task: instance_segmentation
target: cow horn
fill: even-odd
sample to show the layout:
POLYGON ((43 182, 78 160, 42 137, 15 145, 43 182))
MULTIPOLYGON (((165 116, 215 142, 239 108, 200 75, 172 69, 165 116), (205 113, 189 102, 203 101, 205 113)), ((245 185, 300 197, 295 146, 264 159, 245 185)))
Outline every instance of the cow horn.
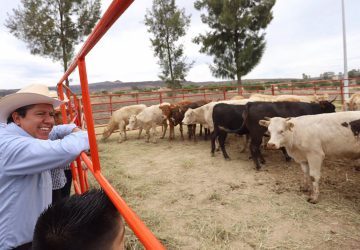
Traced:
POLYGON ((267 117, 264 117, 265 120, 270 121, 271 118, 267 117))
POLYGON ((336 94, 335 98, 330 101, 330 103, 334 102, 337 98, 337 96, 336 94))
POLYGON ((292 118, 290 117, 289 117, 284 120, 287 121, 288 121, 292 118))

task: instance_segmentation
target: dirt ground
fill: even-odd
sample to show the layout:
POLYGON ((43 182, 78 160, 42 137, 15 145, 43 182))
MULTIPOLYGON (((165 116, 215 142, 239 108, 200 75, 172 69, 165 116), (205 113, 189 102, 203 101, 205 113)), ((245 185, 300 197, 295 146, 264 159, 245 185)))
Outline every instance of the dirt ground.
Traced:
MULTIPOLYGON (((128 141, 117 143, 118 134, 114 134, 105 142, 99 141, 99 152, 103 173, 129 205, 164 245, 168 249, 344 249, 360 249, 360 172, 354 166, 353 161, 343 160, 326 160, 322 170, 320 190, 320 200, 318 204, 311 204, 306 201, 307 195, 301 192, 299 188, 302 175, 300 167, 295 162, 286 163, 281 153, 277 151, 265 151, 264 155, 267 163, 261 171, 256 171, 247 151, 239 153, 242 140, 236 136, 229 136, 227 146, 231 161, 225 161, 220 151, 214 157, 210 157, 210 142, 202 139, 195 143, 187 140, 181 141, 177 127, 175 142, 160 138, 157 143, 145 143, 144 138, 136 139, 137 131, 128 132, 128 141)), ((129 228, 126 232, 126 249, 144 249, 129 228)))

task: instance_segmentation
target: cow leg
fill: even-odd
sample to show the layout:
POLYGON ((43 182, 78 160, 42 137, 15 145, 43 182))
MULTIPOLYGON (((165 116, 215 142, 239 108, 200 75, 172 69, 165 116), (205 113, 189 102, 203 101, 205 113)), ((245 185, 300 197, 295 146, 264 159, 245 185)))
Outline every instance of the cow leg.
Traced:
POLYGON ((152 137, 153 137, 152 141, 153 143, 157 143, 157 131, 156 124, 153 124, 152 129, 152 137))
POLYGON ((179 125, 179 128, 181 136, 181 140, 184 140, 183 131, 183 126, 181 122, 179 125))
POLYGON ((301 191, 306 192, 310 191, 311 190, 310 185, 309 167, 309 166, 307 162, 301 162, 300 165, 303 172, 303 179, 300 188, 301 191))
POLYGON ((287 162, 291 161, 292 158, 289 156, 285 148, 286 147, 282 147, 280 148, 282 152, 285 157, 285 161, 287 162))
POLYGON ((215 141, 218 135, 218 130, 215 128, 211 135, 211 156, 213 157, 215 156, 214 151, 215 153, 215 141))
POLYGON ((319 192, 319 182, 321 175, 321 167, 323 162, 324 156, 324 154, 319 153, 317 154, 312 154, 307 157, 309 166, 309 174, 310 180, 312 183, 312 188, 308 202, 313 203, 315 203, 314 204, 318 202, 319 192))
POLYGON ((255 141, 253 137, 251 140, 250 147, 251 158, 253 159, 256 169, 259 170, 261 169, 261 166, 259 161, 259 157, 261 157, 263 162, 263 160, 264 160, 262 156, 259 148, 261 144, 262 140, 262 136, 260 139, 260 140, 255 138, 255 141))
POLYGON ((216 149, 216 151, 220 151, 221 148, 220 147, 219 138, 217 137, 215 141, 216 149))
POLYGON ((194 125, 192 124, 188 125, 187 124, 188 132, 188 138, 189 140, 194 139, 195 141, 194 132, 195 134, 194 129, 194 125))
POLYGON ((139 128, 138 136, 137 139, 140 139, 141 138, 142 128, 139 128))
POLYGON ((227 135, 228 134, 224 131, 219 131, 218 141, 224 157, 226 161, 227 160, 230 160, 230 158, 226 151, 225 146, 225 142, 227 135))
POLYGON ((146 131, 146 140, 144 140, 148 143, 150 140, 150 128, 147 128, 146 131))
POLYGON ((258 153, 260 161, 261 164, 265 164, 266 162, 260 149, 261 145, 259 145, 258 149, 258 153))
POLYGON ((159 138, 163 139, 165 136, 167 130, 168 124, 167 126, 167 121, 165 120, 162 125, 164 126, 162 127, 164 127, 162 136, 159 138))
POLYGON ((174 125, 172 121, 169 121, 169 125, 170 131, 169 136, 169 140, 171 140, 175 138, 174 129, 174 125))
POLYGON ((200 126, 199 136, 202 136, 202 131, 203 127, 201 123, 200 126))
POLYGON ((192 124, 191 127, 192 134, 194 142, 198 141, 197 140, 196 133, 196 127, 197 125, 196 124, 192 124))
POLYGON ((187 132, 188 136, 188 140, 191 140, 192 138, 192 125, 187 125, 187 130, 188 128, 187 132))
POLYGON ((124 122, 120 122, 119 125, 119 134, 118 143, 121 143, 127 139, 126 134, 126 126, 124 122))
POLYGON ((247 133, 246 135, 242 135, 243 142, 243 146, 241 150, 240 149, 240 153, 244 152, 246 149, 248 145, 249 141, 249 136, 247 133))
POLYGON ((210 129, 206 128, 204 128, 204 139, 207 140, 209 135, 210 135, 210 129))

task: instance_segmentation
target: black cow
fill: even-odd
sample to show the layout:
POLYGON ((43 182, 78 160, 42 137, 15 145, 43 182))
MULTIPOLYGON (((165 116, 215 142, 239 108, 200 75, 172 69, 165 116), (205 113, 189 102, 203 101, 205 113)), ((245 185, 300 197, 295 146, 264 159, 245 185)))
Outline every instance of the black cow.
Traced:
POLYGON ((215 142, 216 138, 217 138, 224 157, 227 161, 230 159, 226 151, 225 146, 225 140, 227 136, 227 133, 236 133, 240 135, 248 134, 247 128, 242 128, 243 123, 243 119, 242 114, 245 109, 245 105, 234 105, 223 103, 219 103, 214 106, 213 111, 212 117, 213 119, 214 129, 211 135, 211 153, 214 157, 215 146, 215 142))
POLYGON ((335 106, 331 103, 335 100, 331 101, 324 101, 317 103, 291 102, 250 102, 246 104, 245 110, 243 113, 244 122, 242 128, 242 129, 247 128, 251 139, 250 148, 251 155, 254 162, 257 170, 261 168, 259 161, 259 157, 263 165, 265 162, 260 150, 260 146, 262 142, 262 139, 267 129, 259 124, 259 121, 268 117, 270 118, 275 117, 281 117, 285 118, 290 117, 296 117, 304 115, 310 115, 324 113, 328 113, 335 112, 335 106))

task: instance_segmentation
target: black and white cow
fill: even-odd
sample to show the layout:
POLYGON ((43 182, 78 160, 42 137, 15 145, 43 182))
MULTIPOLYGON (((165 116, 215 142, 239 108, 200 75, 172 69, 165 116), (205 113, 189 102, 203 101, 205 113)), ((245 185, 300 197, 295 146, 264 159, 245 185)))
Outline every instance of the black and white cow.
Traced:
POLYGON ((262 139, 267 129, 264 127, 259 125, 259 121, 267 117, 296 117, 306 115, 335 112, 335 106, 331 102, 325 101, 317 103, 291 102, 250 102, 246 104, 245 110, 243 114, 244 120, 243 127, 248 129, 251 141, 250 146, 250 150, 252 158, 258 171, 261 167, 259 159, 260 158, 262 164, 266 163, 260 151, 260 146, 262 142, 262 139))

